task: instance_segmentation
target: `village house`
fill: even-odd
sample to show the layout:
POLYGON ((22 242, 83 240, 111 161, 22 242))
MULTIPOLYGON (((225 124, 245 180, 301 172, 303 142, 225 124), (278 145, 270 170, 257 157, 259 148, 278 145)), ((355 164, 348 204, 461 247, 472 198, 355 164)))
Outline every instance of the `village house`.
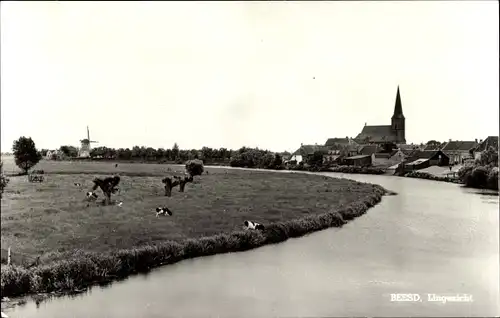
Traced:
POLYGON ((348 137, 343 138, 329 138, 326 142, 324 147, 327 149, 327 153, 324 156, 324 162, 328 162, 332 163, 337 161, 340 157, 348 157, 353 156, 358 154, 358 150, 359 146, 354 140, 348 137))
POLYGON ((465 160, 473 158, 474 151, 479 145, 477 138, 475 141, 453 141, 450 139, 441 149, 450 159, 450 164, 464 164, 465 160))
POLYGON ((402 150, 398 149, 396 149, 389 152, 379 152, 374 154, 374 157, 377 159, 386 159, 392 162, 400 162, 406 158, 407 158, 407 155, 404 154, 402 150))
POLYGON ((359 151, 358 150, 359 155, 370 155, 375 154, 381 151, 382 150, 378 145, 374 144, 370 144, 368 145, 364 145, 360 146, 359 151))
POLYGON ((359 144, 381 144, 389 142, 393 142, 397 144, 406 144, 405 133, 405 118, 403 114, 399 87, 398 85, 396 100, 393 115, 391 119, 391 125, 380 125, 374 126, 365 124, 361 132, 355 139, 359 144))
POLYGON ((499 149, 499 145, 498 147, 499 141, 499 137, 497 136, 489 136, 483 141, 481 140, 476 148, 474 152, 474 156, 475 160, 480 159, 481 153, 488 149, 489 147, 493 147, 497 152, 499 149))
POLYGON ((372 156, 372 163, 374 166, 387 167, 394 165, 394 164, 402 162, 404 158, 406 158, 405 154, 393 143, 389 143, 385 144, 374 144, 364 145, 360 146, 359 151, 359 155, 368 155, 372 156))
POLYGON ((353 166, 368 167, 372 165, 374 154, 370 155, 358 155, 345 158, 342 161, 343 164, 353 166))
POLYGON ((316 151, 320 151, 327 155, 328 151, 328 148, 322 145, 305 145, 301 144, 301 147, 295 151, 292 155, 290 159, 290 161, 295 161, 299 163, 303 161, 307 161, 307 159, 313 155, 316 151))
POLYGON ((404 162, 404 167, 405 171, 411 171, 423 169, 432 166, 448 166, 450 162, 450 158, 446 154, 440 150, 428 150, 430 151, 415 150, 404 162))
POLYGON ((432 143, 424 146, 421 150, 441 150, 444 146, 447 143, 432 143))
POLYGON ((65 156, 63 152, 59 150, 48 150, 45 156, 45 159, 48 160, 60 160, 64 159, 65 156))
POLYGON ((289 161, 291 158, 291 154, 288 152, 281 152, 279 153, 278 153, 281 157, 283 161, 284 162, 289 161))

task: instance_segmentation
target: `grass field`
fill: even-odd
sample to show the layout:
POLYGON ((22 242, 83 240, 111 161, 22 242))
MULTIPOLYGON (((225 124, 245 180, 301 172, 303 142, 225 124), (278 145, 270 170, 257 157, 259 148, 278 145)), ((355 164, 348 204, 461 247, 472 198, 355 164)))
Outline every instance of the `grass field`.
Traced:
POLYGON ((40 255, 41 265, 28 271, 17 267, 2 267, 2 295, 63 289, 84 285, 91 280, 99 280, 99 274, 83 274, 70 269, 97 255, 112 255, 108 260, 117 260, 116 252, 121 251, 120 257, 133 254, 136 264, 125 270, 115 263, 112 267, 123 276, 135 272, 142 266, 153 267, 165 262, 175 245, 178 259, 246 249, 280 241, 331 226, 341 226, 345 221, 364 213, 367 208, 379 202, 383 191, 380 187, 351 181, 296 173, 281 173, 215 168, 205 168, 209 173, 195 178, 195 182, 187 184, 185 193, 180 193, 176 187, 171 197, 163 196, 162 177, 173 174, 172 170, 183 171, 183 167, 154 164, 120 164, 116 169, 113 163, 42 162, 35 168, 45 170, 46 180, 42 183, 29 183, 26 176, 11 177, 1 202, 1 249, 12 248, 13 263, 27 264, 40 255), (113 199, 124 202, 122 206, 101 206, 85 202, 85 192, 89 190, 93 176, 108 176, 116 173, 122 176, 120 191, 113 199), (264 233, 241 233, 244 220, 253 220, 268 226, 264 233), (50 280, 40 283, 44 275, 72 276, 72 283, 57 284, 50 280), (173 216, 156 218, 154 208, 166 204, 173 212, 173 216), (141 261, 139 255, 141 251, 164 256, 141 261), (19 275, 29 277, 31 283, 22 283, 19 275), (75 181, 84 184, 81 188, 74 186, 75 181), (34 288, 34 279, 38 282, 34 288))

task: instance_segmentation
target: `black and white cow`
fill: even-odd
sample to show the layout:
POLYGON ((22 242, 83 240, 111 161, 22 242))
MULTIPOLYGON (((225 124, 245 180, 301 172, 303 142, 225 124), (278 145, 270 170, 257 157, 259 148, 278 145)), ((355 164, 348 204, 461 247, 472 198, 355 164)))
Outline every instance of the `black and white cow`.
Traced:
POLYGON ((246 220, 248 221, 244 221, 245 228, 248 230, 263 230, 266 228, 263 225, 256 222, 250 221, 246 220))
POLYGON ((168 216, 172 216, 173 214, 171 210, 166 207, 157 207, 156 210, 156 217, 158 217, 160 215, 168 216))
POLYGON ((95 192, 91 191, 90 191, 86 193, 86 197, 91 200, 94 200, 98 198, 98 196, 95 192))

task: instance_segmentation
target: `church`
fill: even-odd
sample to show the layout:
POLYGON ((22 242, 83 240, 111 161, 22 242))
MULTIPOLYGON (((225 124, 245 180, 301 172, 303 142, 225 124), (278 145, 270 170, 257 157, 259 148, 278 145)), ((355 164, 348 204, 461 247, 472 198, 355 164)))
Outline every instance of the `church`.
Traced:
POLYGON ((403 114, 399 87, 398 85, 394 111, 394 113, 391 119, 391 125, 379 125, 373 126, 365 124, 361 132, 354 140, 360 144, 381 144, 389 142, 399 144, 406 144, 405 133, 405 118, 403 114))

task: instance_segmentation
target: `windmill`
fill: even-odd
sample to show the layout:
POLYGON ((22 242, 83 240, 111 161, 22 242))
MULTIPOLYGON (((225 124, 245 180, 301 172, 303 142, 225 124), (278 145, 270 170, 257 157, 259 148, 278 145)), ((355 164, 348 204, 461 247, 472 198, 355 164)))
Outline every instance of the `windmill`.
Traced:
POLYGON ((91 141, 90 139, 89 128, 87 125, 87 138, 85 139, 80 140, 81 144, 79 155, 79 157, 90 157, 90 143, 97 143, 97 141, 91 141))

